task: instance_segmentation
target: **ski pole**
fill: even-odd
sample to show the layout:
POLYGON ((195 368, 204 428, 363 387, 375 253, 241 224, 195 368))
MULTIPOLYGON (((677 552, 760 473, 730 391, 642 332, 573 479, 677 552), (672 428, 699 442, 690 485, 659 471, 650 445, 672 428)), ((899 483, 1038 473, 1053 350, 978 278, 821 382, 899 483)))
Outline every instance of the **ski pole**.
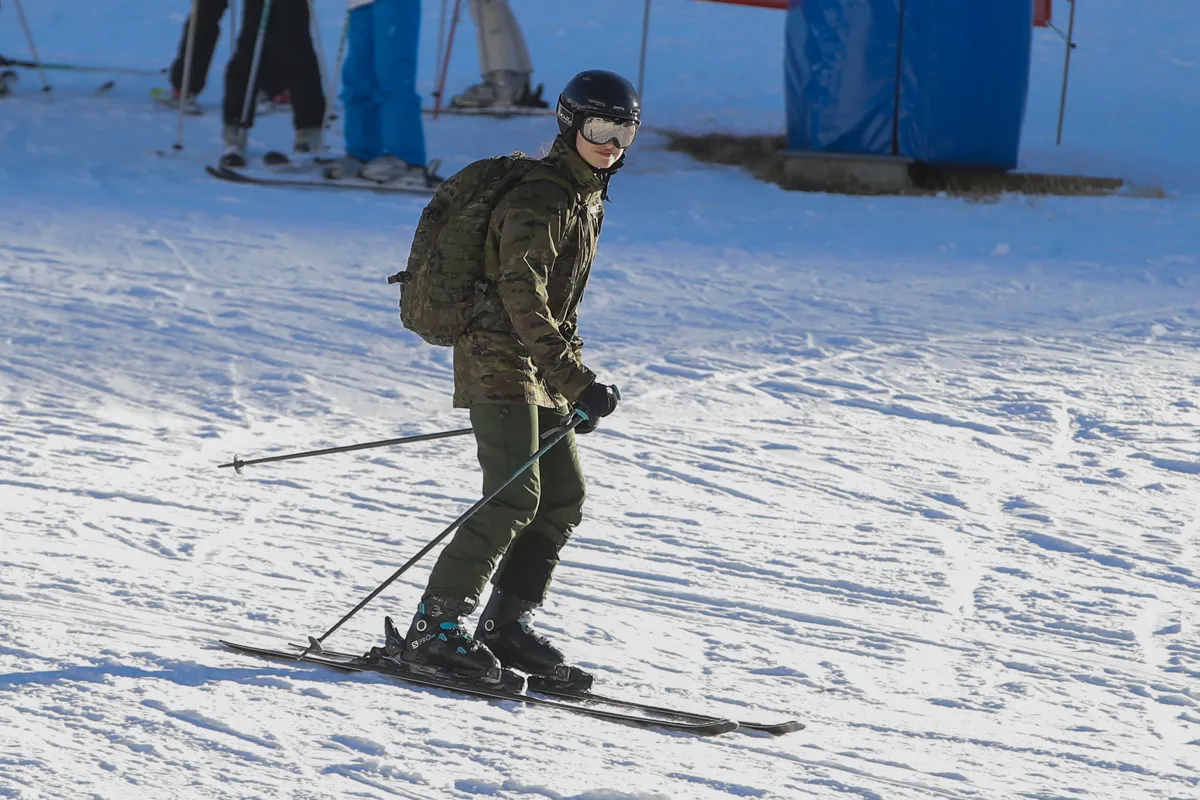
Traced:
POLYGON ((309 645, 296 659, 300 660, 313 651, 322 652, 321 643, 424 556, 447 536, 495 497, 511 483, 526 471, 579 424, 589 419, 588 413, 577 409, 556 428, 552 430, 545 444, 526 462, 502 483, 469 508, 381 584, 332 627, 319 637, 308 636, 309 645))
POLYGON ((35 43, 22 6, 21 0, 15 0, 15 7, 22 27, 28 42, 33 59, 33 67, 37 69, 41 81, 43 85, 43 92, 51 92, 51 87, 47 81, 40 62, 35 43))
POLYGON ((183 134, 186 100, 190 93, 190 87, 199 4, 199 0, 193 0, 191 14, 188 20, 188 33, 185 48, 184 64, 179 99, 179 106, 176 141, 172 147, 176 152, 183 149, 182 138, 183 134))
POLYGON ((432 118, 437 119, 440 109, 451 56, 456 29, 460 18, 461 0, 455 0, 451 19, 444 60, 442 64, 437 87, 434 93, 435 101, 432 118))
POLYGON ((0 55, 0 67, 14 67, 30 69, 95 72, 144 76, 157 76, 168 72, 168 68, 154 69, 128 68, 39 62, 17 59, 10 59, 0 55))
POLYGON ((324 132, 328 127, 333 116, 334 104, 337 93, 337 89, 341 76, 341 70, 348 39, 348 32, 350 21, 350 10, 348 9, 345 16, 335 62, 333 76, 331 82, 331 92, 327 101, 321 127, 323 139, 324 132))
POLYGON ((465 435, 473 432, 473 428, 466 428, 436 433, 410 436, 372 442, 336 447, 276 456, 265 457, 247 461, 240 459, 236 454, 232 462, 218 465, 218 468, 233 467, 238 474, 242 474, 243 466, 310 457, 314 456, 360 450, 465 435))
POLYGON ((238 12, 237 0, 229 0, 228 6, 229 12, 229 31, 230 57, 232 58, 236 50, 236 43, 238 34, 237 27, 239 19, 238 12))
POLYGON ((435 76, 441 67, 445 43, 446 27, 447 0, 441 0, 438 35, 435 63, 435 76))
MULTIPOLYGON (((271 5, 271 0, 263 0, 263 8, 260 16, 252 59, 240 122, 243 129, 249 128, 248 122, 251 109, 256 99, 257 87, 257 75, 260 64, 271 5)), ((247 8, 250 0, 247 0, 247 8)))

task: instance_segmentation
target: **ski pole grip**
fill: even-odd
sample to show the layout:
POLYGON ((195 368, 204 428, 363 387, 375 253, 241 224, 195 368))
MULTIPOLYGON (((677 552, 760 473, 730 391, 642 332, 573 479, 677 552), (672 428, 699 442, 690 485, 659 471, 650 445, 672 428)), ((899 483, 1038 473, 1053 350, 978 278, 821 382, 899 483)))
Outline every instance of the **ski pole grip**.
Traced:
POLYGON ((589 415, 581 409, 575 408, 569 413, 563 416, 556 427, 542 433, 539 438, 543 440, 547 439, 559 432, 565 429, 572 429, 581 423, 590 419, 589 415))

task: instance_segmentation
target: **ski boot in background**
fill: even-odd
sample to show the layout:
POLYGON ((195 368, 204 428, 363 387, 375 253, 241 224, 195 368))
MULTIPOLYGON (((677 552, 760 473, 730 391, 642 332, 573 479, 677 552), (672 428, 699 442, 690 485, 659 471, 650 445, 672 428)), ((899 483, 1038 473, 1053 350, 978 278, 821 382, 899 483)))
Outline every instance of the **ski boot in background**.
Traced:
POLYGON ((222 133, 222 139, 224 150, 219 160, 219 165, 224 168, 234 169, 247 167, 246 153, 248 142, 248 133, 247 129, 234 125, 224 125, 222 133))
POLYGON ((259 90, 256 96, 256 114, 264 116, 277 113, 291 112, 291 100, 289 90, 284 90, 277 94, 272 94, 264 90, 259 90))
POLYGON ((320 166, 321 160, 318 154, 322 146, 321 128, 315 127, 295 130, 294 134, 292 156, 276 149, 266 152, 263 156, 263 163, 274 172, 285 173, 301 173, 308 172, 320 166))
POLYGON ((328 163, 323 172, 323 176, 329 180, 338 180, 358 178, 366 163, 348 154, 340 158, 337 158, 328 163))
POLYGON ((319 127, 298 129, 294 132, 293 154, 298 157, 318 158, 322 142, 322 131, 319 127))
POLYGON ((185 98, 181 98, 181 91, 177 89, 168 89, 159 87, 151 90, 151 98, 156 102, 169 108, 178 110, 182 101, 184 113, 193 116, 200 116, 204 114, 204 110, 199 104, 194 94, 190 94, 185 98))
POLYGON ((420 188, 430 188, 439 184, 445 180, 434 172, 440 164, 440 160, 434 160, 425 166, 411 164, 393 155, 387 154, 373 159, 362 167, 357 177, 387 185, 413 185, 420 188))
POLYGON ((548 108, 548 102, 542 98, 544 87, 540 83, 535 91, 530 89, 529 74, 506 70, 498 70, 486 74, 481 82, 470 86, 452 99, 450 105, 451 109, 476 111, 480 113, 495 113, 500 114, 511 113, 515 110, 548 108))

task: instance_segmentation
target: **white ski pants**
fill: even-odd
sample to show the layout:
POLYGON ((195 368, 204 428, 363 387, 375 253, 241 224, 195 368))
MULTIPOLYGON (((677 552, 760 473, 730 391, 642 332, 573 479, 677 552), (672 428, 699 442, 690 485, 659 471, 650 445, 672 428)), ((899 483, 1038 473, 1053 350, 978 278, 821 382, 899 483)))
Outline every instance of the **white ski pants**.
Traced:
POLYGON ((470 13, 477 30, 480 71, 483 76, 499 71, 517 72, 527 76, 534 71, 524 37, 507 0, 470 0, 470 13))

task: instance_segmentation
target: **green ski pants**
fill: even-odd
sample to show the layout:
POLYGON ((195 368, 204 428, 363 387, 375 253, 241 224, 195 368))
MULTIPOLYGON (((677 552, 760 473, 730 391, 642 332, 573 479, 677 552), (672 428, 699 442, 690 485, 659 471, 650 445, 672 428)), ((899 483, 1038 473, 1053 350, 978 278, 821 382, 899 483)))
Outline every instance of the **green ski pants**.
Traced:
MULTIPOLYGON (((459 527, 449 544, 443 549, 430 575, 426 594, 478 602, 490 576, 495 572, 493 584, 516 597, 539 604, 543 601, 562 548, 581 519, 586 490, 573 430, 507 487, 459 527)), ((483 404, 469 409, 483 475, 483 494, 489 493, 520 468, 541 446, 540 433, 557 427, 566 411, 521 404, 483 404)))

